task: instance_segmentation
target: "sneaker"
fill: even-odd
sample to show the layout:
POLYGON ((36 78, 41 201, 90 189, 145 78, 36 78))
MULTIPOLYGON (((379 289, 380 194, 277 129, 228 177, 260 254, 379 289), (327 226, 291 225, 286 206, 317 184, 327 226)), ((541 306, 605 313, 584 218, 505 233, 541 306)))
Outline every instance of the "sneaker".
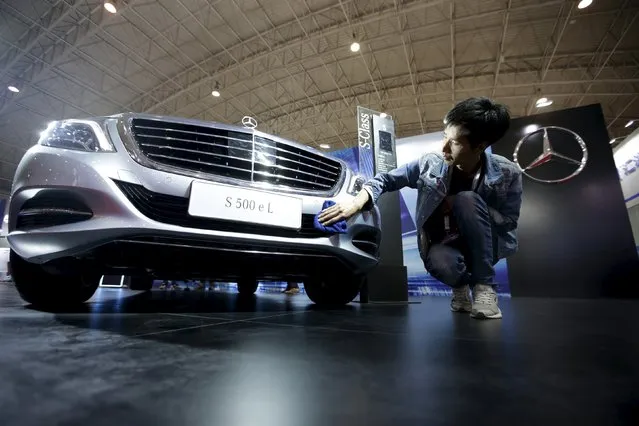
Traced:
POLYGON ((488 285, 476 284, 473 290, 473 297, 471 317, 479 319, 498 319, 502 318, 502 313, 498 306, 497 294, 492 285, 488 285))
POLYGON ((472 303, 470 295, 470 289, 468 285, 466 285, 461 287, 452 289, 453 295, 451 302, 451 310, 454 312, 471 312, 472 308, 472 303))

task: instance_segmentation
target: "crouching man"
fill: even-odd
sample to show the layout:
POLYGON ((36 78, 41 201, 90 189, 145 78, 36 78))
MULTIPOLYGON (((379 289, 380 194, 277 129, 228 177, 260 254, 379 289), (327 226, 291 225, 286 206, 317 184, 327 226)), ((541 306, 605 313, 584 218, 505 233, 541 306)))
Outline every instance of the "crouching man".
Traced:
POLYGON ((517 249, 516 230, 520 212, 522 192, 521 172, 518 166, 504 157, 489 153, 485 150, 505 134, 511 122, 507 108, 486 98, 471 98, 457 104, 446 114, 442 153, 428 153, 390 172, 379 174, 365 184, 364 189, 353 201, 334 205, 321 212, 318 221, 327 226, 352 216, 359 211, 370 207, 383 193, 407 187, 417 189, 416 222, 420 255, 428 272, 435 278, 453 288, 451 309, 456 312, 470 312, 471 317, 482 319, 497 319, 502 317, 497 298, 494 266, 498 260, 514 253, 517 249))

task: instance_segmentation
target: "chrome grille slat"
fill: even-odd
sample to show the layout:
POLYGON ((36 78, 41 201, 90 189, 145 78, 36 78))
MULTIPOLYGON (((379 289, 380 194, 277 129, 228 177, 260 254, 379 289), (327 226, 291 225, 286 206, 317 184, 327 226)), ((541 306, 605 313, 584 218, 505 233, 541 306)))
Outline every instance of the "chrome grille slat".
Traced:
MULTIPOLYGON (((159 146, 146 144, 142 143, 141 146, 149 146, 155 148, 174 150, 193 153, 200 155, 207 155, 215 157, 222 157, 240 161, 251 162, 251 160, 244 158, 219 154, 210 153, 194 150, 184 148, 165 146, 159 146)), ((330 182, 335 181, 333 179, 310 173, 285 167, 280 165, 264 163, 264 162, 255 161, 254 163, 267 167, 274 167, 283 170, 291 171, 291 172, 304 174, 310 176, 330 182)), ((173 157, 161 154, 149 153, 148 156, 160 156, 168 159, 173 157)), ((205 164, 211 164, 210 162, 205 164)))
MULTIPOLYGON (((164 145, 154 145, 142 143, 141 142, 140 146, 150 147, 153 148, 173 150, 192 153, 211 156, 218 157, 227 158, 242 161, 251 162, 251 160, 246 158, 231 156, 220 154, 212 153, 184 148, 176 147, 172 147, 164 145)), ((151 153, 147 155, 155 155, 151 153)))
MULTIPOLYGON (((158 154, 149 154, 150 157, 155 158, 163 158, 173 160, 206 165, 240 171, 243 172, 250 173, 250 170, 242 169, 230 166, 222 165, 195 160, 181 159, 177 159, 173 157, 166 156, 158 154)), ((324 188, 331 188, 331 185, 322 184, 314 182, 301 179, 291 178, 285 176, 272 174, 267 172, 255 171, 254 170, 253 174, 258 174, 264 176, 293 181, 303 182, 320 186, 324 188)))
MULTIPOLYGON (((332 165, 323 163, 319 161, 306 156, 295 153, 291 151, 285 150, 287 149, 275 147, 275 149, 283 151, 289 153, 293 155, 297 155, 315 162, 319 164, 325 165, 334 168, 335 170, 339 170, 339 167, 333 166, 332 165)), ((256 145, 269 146, 261 143, 256 141, 255 143, 256 145)))
POLYGON ((138 152, 160 168, 167 166, 167 170, 203 178, 219 176, 223 179, 231 179, 251 182, 251 186, 281 188, 285 191, 332 194, 342 178, 342 167, 339 161, 278 141, 255 135, 249 131, 209 127, 196 124, 133 117, 129 123, 133 139, 137 144, 138 152))
POLYGON ((258 174, 263 176, 272 177, 279 179, 283 179, 292 181, 305 182, 307 183, 316 185, 321 186, 327 189, 332 187, 331 185, 327 185, 301 179, 289 178, 281 175, 277 175, 266 172, 256 171, 254 171, 254 174, 258 174))
MULTIPOLYGON (((169 140, 173 140, 183 142, 212 146, 227 149, 229 146, 216 143, 201 141, 191 140, 182 138, 168 137, 154 135, 142 134, 138 134, 137 136, 141 137, 158 139, 169 140)), ((243 148, 239 147, 234 147, 234 149, 244 150, 248 152, 252 152, 252 149, 243 148)), ((233 140, 242 142, 251 143, 251 141, 246 141, 234 138, 229 138, 229 140, 233 140)))
POLYGON ((255 160, 255 164, 264 165, 262 166, 269 167, 274 167, 279 169, 282 170, 290 171, 296 173, 300 173, 320 179, 326 180, 327 181, 332 182, 335 180, 333 179, 321 176, 299 170, 288 168, 287 167, 275 164, 269 164, 256 161, 255 160))
POLYGON ((230 166, 222 165, 211 163, 194 160, 190 160, 181 158, 177 158, 158 154, 149 154, 148 156, 152 158, 161 158, 175 161, 180 162, 186 162, 190 163, 206 165, 215 167, 224 168, 231 170, 234 170, 245 173, 250 173, 250 171, 243 169, 230 166))
MULTIPOLYGON (((174 129, 163 127, 157 127, 136 125, 136 128, 150 130, 181 133, 210 137, 218 137, 230 140, 245 142, 250 142, 252 139, 245 139, 247 140, 220 135, 213 133, 207 133, 184 130, 174 129)), ((275 146, 275 149, 305 158, 316 163, 333 168, 335 170, 339 170, 339 167, 319 161, 311 157, 297 153, 275 146)), ((194 142, 196 141, 180 138, 171 138, 173 139, 194 142)), ((255 143, 258 145, 268 146, 256 141, 255 143)), ((247 134, 247 136, 253 136, 248 134, 247 134)))
MULTIPOLYGON (((184 142, 217 147, 226 149, 229 146, 209 142, 189 140, 181 138, 167 137, 144 134, 138 134, 140 137, 180 141, 184 142)), ((316 166, 302 163, 298 161, 268 153, 260 152, 261 154, 288 162, 315 169, 325 173, 329 173, 337 178, 339 177, 339 172, 337 171, 324 170, 316 166)), ((239 147, 233 147, 234 150, 239 150, 248 152, 252 152, 252 149, 250 149, 239 147)), ((160 147, 160 145, 156 145, 140 143, 141 146, 156 147, 160 147)), ((195 152, 207 154, 206 152, 202 151, 192 150, 195 152)), ((237 139, 233 139, 244 142, 250 142, 237 139)), ((241 157, 232 157, 236 159, 241 157)), ((170 148, 177 149, 177 148, 170 147, 170 148)), ((165 145, 163 146, 167 147, 169 146, 165 145)))
MULTIPOLYGON (((323 170, 320 168, 309 164, 305 164, 301 162, 286 158, 267 153, 260 152, 260 153, 280 160, 297 164, 305 167, 309 167, 322 172, 333 175, 335 179, 339 178, 339 174, 341 174, 337 171, 333 172, 328 170, 323 170)), ((294 170, 296 169, 292 169, 290 170, 294 170)))
POLYGON ((190 131, 182 130, 167 128, 163 128, 137 125, 136 128, 141 129, 151 130, 155 130, 155 131, 159 130, 167 132, 176 132, 197 135, 205 136, 210 137, 219 137, 224 139, 240 141, 245 142, 251 142, 250 138, 253 135, 246 134, 249 139, 240 139, 222 135, 218 135, 213 133, 206 133, 190 131))

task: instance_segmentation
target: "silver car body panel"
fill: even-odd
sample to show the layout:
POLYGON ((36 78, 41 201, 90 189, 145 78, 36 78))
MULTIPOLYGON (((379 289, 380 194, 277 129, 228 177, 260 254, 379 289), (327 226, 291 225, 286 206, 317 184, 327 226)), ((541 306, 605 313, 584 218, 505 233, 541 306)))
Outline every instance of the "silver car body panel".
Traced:
MULTIPOLYGON (((241 185, 246 187, 247 183, 211 176, 190 175, 161 167, 150 166, 134 156, 129 126, 131 118, 138 117, 172 121, 235 131, 248 129, 201 121, 134 114, 125 114, 117 116, 91 119, 103 130, 105 136, 115 147, 115 152, 88 152, 50 147, 38 144, 30 148, 24 156, 16 171, 9 208, 8 239, 11 248, 21 257, 30 262, 42 264, 63 257, 72 257, 115 240, 125 240, 130 237, 143 235, 190 237, 232 242, 259 242, 285 246, 289 248, 312 249, 343 260, 353 268, 353 272, 364 272, 377 265, 378 259, 354 246, 352 242, 354 230, 363 227, 380 228, 380 217, 377 208, 359 213, 350 219, 347 233, 315 238, 273 236, 263 232, 259 234, 184 227, 155 221, 138 211, 116 184, 117 181, 140 185, 153 192, 173 196, 188 198, 193 181, 202 181, 224 185, 241 185), (40 191, 49 188, 70 189, 82 198, 94 214, 91 219, 80 222, 25 230, 16 229, 17 216, 23 205, 40 191)), ((342 172, 337 188, 329 193, 317 194, 278 187, 272 188, 273 193, 290 192, 303 200, 303 214, 317 214, 326 200, 339 201, 353 198, 346 190, 354 173, 342 162, 342 172)), ((317 151, 274 136, 258 134, 312 153, 317 151)), ((248 185, 257 190, 268 191, 268 185, 248 185)))

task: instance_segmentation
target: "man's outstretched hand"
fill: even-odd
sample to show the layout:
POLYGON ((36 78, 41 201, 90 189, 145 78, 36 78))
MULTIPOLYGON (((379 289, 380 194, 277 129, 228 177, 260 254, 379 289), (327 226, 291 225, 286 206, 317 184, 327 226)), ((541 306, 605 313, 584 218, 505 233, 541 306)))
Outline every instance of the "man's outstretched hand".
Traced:
POLYGON ((348 201, 336 204, 322 211, 318 217, 318 221, 324 226, 330 226, 342 220, 347 220, 361 210, 371 198, 367 190, 361 190, 359 194, 351 201, 348 201))

